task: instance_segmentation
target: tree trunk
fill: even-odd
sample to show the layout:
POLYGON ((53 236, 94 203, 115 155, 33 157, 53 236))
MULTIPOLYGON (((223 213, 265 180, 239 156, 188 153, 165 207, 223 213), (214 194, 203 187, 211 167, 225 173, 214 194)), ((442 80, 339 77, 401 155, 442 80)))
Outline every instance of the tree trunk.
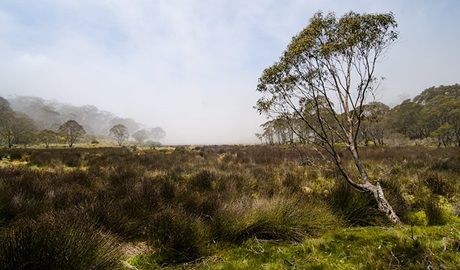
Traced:
POLYGON ((361 178, 361 184, 359 184, 359 187, 366 191, 371 193, 376 201, 378 206, 379 211, 383 212, 388 218, 391 222, 396 223, 400 223, 400 219, 396 214, 389 202, 386 199, 382 189, 379 183, 375 185, 370 182, 368 176, 367 172, 365 168, 360 159, 357 148, 353 144, 348 148, 351 153, 355 164, 360 174, 361 178))
POLYGON ((364 189, 369 192, 373 195, 377 203, 379 211, 383 212, 391 222, 397 224, 401 223, 399 218, 395 212, 392 207, 386 199, 382 189, 379 183, 375 185, 368 183, 368 184, 364 186, 364 189))

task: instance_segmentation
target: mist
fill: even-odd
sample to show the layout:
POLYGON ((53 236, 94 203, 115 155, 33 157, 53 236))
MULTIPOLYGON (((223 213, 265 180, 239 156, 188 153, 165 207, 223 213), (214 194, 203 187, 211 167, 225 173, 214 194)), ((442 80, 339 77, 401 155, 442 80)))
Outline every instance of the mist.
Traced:
POLYGON ((456 52, 460 42, 456 27, 460 25, 459 6, 456 1, 419 1, 415 4, 390 1, 194 1, 177 0, 173 1, 108 1, 96 0, 72 1, 42 0, 30 2, 6 0, 0 4, 0 94, 5 98, 17 96, 35 96, 78 106, 92 105, 103 111, 109 111, 122 118, 131 118, 145 126, 163 128, 167 134, 162 144, 241 144, 258 142, 254 134, 261 131, 260 126, 266 119, 252 108, 260 95, 256 92, 257 80, 264 69, 277 61, 293 36, 306 26, 310 17, 319 10, 326 12, 333 11, 340 15, 351 10, 363 13, 393 12, 399 25, 400 39, 393 45, 377 67, 378 75, 386 78, 381 87, 380 101, 390 105, 399 103, 402 97, 414 97, 428 87, 458 83, 457 64, 460 60, 460 55, 456 52))

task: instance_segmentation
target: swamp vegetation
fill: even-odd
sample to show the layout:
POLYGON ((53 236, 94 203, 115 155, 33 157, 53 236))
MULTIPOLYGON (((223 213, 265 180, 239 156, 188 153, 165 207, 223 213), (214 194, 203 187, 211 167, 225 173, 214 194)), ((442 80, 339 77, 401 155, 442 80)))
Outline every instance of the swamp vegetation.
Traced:
MULTIPOLYGON (((370 195, 357 191, 343 181, 334 164, 327 163, 318 152, 306 147, 256 146, 205 146, 150 149, 132 151, 126 148, 16 149, 1 150, 0 187, 0 269, 248 269, 425 269, 430 265, 435 269, 455 269, 460 263, 460 199, 460 148, 398 147, 365 147, 361 154, 372 179, 378 179, 388 199, 402 221, 402 225, 393 225, 377 208, 375 201, 370 195)), ((345 149, 341 154, 347 166, 354 166, 345 149)))

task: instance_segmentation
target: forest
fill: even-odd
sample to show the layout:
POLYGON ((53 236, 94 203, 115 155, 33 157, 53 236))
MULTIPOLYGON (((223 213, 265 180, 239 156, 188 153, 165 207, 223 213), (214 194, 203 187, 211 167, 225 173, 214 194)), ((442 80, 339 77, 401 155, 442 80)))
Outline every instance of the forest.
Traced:
POLYGON ((160 140, 164 138, 166 134, 162 127, 148 128, 130 118, 121 118, 108 111, 101 111, 94 106, 88 105, 79 107, 55 101, 49 101, 36 97, 17 97, 6 99, 0 96, 0 144, 4 147, 10 148, 14 146, 19 147, 27 147, 32 145, 50 147, 50 145, 66 145, 71 147, 76 143, 82 143, 95 146, 104 141, 121 146, 124 142, 130 139, 137 145, 154 147, 160 145, 160 140))
MULTIPOLYGON (((134 120, 119 118, 108 112, 99 111, 94 107, 89 106, 81 108, 67 106, 72 109, 59 113, 39 98, 26 97, 9 100, 0 97, 0 142, 3 147, 39 145, 61 144, 66 145, 66 139, 59 132, 59 127, 71 118, 80 123, 85 133, 78 137, 78 142, 85 142, 89 144, 111 138, 113 143, 118 144, 130 138, 138 145, 158 146, 160 140, 164 138, 166 134, 160 127, 149 129, 142 128, 134 120), (118 135, 110 132, 110 128, 121 125, 125 128, 118 135)), ((360 131, 360 142, 365 145, 392 145, 396 146, 413 145, 460 146, 460 84, 434 87, 426 89, 412 99, 408 99, 391 108, 387 105, 377 101, 366 104, 362 127, 360 131)), ((278 144, 308 144, 308 130, 300 123, 295 127, 282 117, 278 117, 261 125, 262 132, 256 135, 262 143, 271 145, 278 144)))
MULTIPOLYGON (((446 146, 455 146, 460 147, 460 84, 432 87, 427 89, 412 99, 408 99, 391 108, 387 105, 376 101, 364 105, 365 109, 359 140, 365 145, 407 145, 412 144, 446 146)), ((309 131, 297 120, 298 126, 291 124, 284 117, 279 117, 261 125, 263 132, 255 135, 263 142, 269 144, 282 144, 307 143, 309 131)))

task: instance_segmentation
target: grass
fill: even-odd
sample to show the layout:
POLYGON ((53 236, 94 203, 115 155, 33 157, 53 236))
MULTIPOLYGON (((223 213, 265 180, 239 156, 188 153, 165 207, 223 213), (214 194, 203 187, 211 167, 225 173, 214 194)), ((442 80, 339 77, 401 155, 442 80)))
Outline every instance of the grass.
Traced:
MULTIPOLYGON (((185 264, 169 266, 162 265, 166 269, 216 269, 427 269, 429 264, 435 269, 456 269, 460 263, 460 258, 457 254, 460 250, 460 228, 458 223, 447 226, 431 227, 413 227, 405 226, 397 228, 370 227, 346 228, 327 233, 318 238, 307 238, 300 242, 290 242, 275 240, 263 240, 253 237, 237 245, 215 244, 212 248, 213 254, 185 264)), ((156 269, 162 267, 159 263, 153 260, 155 257, 140 255, 128 260, 131 264, 142 269, 156 269)))
POLYGON ((82 267, 100 269, 127 268, 131 265, 141 269, 175 268, 206 269, 412 269, 426 269, 430 262, 435 269, 451 269, 458 264, 460 200, 458 194, 460 187, 460 148, 386 147, 365 147, 361 154, 372 179, 379 179, 388 199, 406 225, 393 228, 377 210, 373 199, 345 184, 332 164, 325 162, 317 152, 307 147, 231 146, 208 146, 203 147, 178 147, 174 149, 149 149, 133 151, 126 148, 24 149, 0 150, 0 236, 0 265, 15 267, 38 265, 51 269, 58 264, 67 269, 78 269, 79 261, 82 267), (138 254, 129 247, 144 246, 138 254), (42 233, 45 227, 50 229, 50 233, 42 233), (26 252, 19 252, 24 245, 26 252))
POLYGON ((119 264, 118 258, 121 254, 114 238, 100 230, 90 223, 79 220, 75 220, 69 219, 70 213, 61 213, 57 214, 48 214, 37 220, 25 220, 16 226, 2 230, 0 236, 0 269, 96 269, 115 269, 119 264))

